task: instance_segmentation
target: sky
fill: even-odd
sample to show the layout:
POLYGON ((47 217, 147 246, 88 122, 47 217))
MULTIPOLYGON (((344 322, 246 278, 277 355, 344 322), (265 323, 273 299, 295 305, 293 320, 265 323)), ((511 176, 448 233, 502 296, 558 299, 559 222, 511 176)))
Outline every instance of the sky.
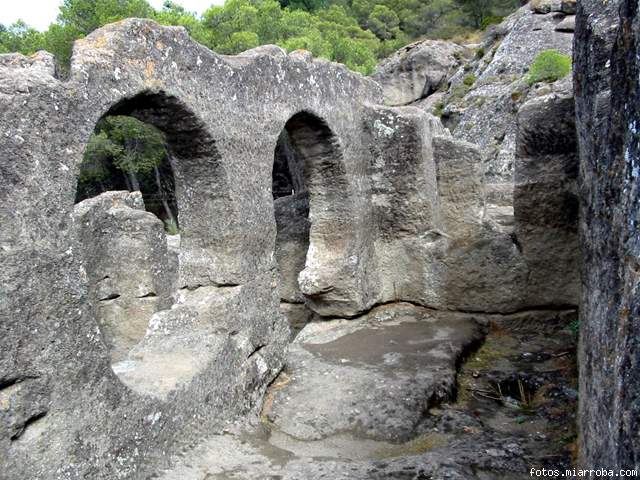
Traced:
MULTIPOLYGON (((58 13, 58 8, 63 0, 0 0, 0 23, 7 25, 13 24, 16 20, 21 19, 31 26, 42 31, 46 30, 50 23, 54 22, 58 13)), ((209 7, 213 4, 222 4, 224 0, 173 0, 184 7, 189 11, 194 11, 201 14, 209 7)), ((151 5, 155 8, 161 8, 165 0, 148 0, 151 5)))

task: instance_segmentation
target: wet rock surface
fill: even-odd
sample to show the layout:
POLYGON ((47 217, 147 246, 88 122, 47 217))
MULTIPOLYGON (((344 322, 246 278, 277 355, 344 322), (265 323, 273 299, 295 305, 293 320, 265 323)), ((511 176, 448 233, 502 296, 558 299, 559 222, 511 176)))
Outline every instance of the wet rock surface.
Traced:
POLYGON ((404 309, 380 307, 361 319, 348 321, 338 320, 310 324, 301 331, 290 348, 286 371, 288 384, 286 389, 274 391, 270 408, 266 414, 269 421, 277 425, 280 433, 302 440, 318 440, 345 432, 364 438, 394 441, 407 440, 413 435, 430 403, 439 403, 452 397, 455 387, 455 370, 457 358, 467 349, 481 338, 481 327, 471 320, 463 318, 439 319, 416 307, 405 306, 404 309))
POLYGON ((348 323, 340 320, 309 324, 297 338, 288 356, 286 369, 270 387, 260 421, 230 425, 224 435, 212 437, 194 449, 175 459, 175 466, 159 475, 163 480, 246 479, 271 478, 294 479, 403 479, 407 478, 460 479, 525 479, 531 467, 568 466, 575 437, 574 416, 576 400, 575 337, 567 323, 576 318, 573 311, 526 312, 509 316, 479 316, 434 312, 403 303, 376 308, 364 317, 348 323), (377 396, 376 387, 383 382, 387 389, 386 399, 377 396), (440 384, 435 390, 433 381, 424 382, 426 376, 440 384), (410 412, 402 407, 416 401, 410 412), (457 376, 455 363, 463 364, 457 376), (416 406, 421 413, 416 423, 416 406))

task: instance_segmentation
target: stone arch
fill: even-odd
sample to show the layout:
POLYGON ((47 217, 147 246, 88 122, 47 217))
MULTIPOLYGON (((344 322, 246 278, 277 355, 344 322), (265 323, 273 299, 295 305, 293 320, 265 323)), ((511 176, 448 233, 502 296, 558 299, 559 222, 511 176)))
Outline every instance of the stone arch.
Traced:
MULTIPOLYGON (((165 134, 170 155, 170 160, 176 183, 176 194, 179 210, 185 208, 190 209, 193 203, 188 197, 184 180, 205 182, 217 191, 222 187, 226 192, 226 182, 221 181, 220 155, 214 141, 205 125, 189 107, 176 97, 161 91, 157 92, 146 91, 121 100, 111 107, 105 115, 128 115, 155 126, 165 134)), ((188 233, 194 221, 189 214, 183 214, 187 223, 184 228, 188 233)))
MULTIPOLYGON (((175 96, 162 92, 145 91, 120 100, 108 109, 101 117, 116 115, 131 116, 156 127, 164 134, 174 179, 181 238, 177 241, 167 241, 161 221, 143 209, 140 193, 110 192, 78 204, 74 212, 78 248, 89 284, 89 297, 105 343, 110 351, 113 368, 117 375, 125 368, 131 377, 131 365, 126 365, 129 352, 145 338, 150 320, 162 311, 170 309, 183 282, 180 277, 181 265, 180 256, 195 257, 189 250, 205 244, 211 250, 216 250, 215 232, 211 230, 211 223, 201 219, 221 216, 228 194, 217 147, 206 126, 191 109, 175 96), (118 259, 118 249, 128 249, 127 253, 118 259)), ((146 372, 150 382, 162 383, 150 372, 146 372)), ((207 263, 201 253, 196 260, 201 264, 207 263)), ((145 386, 136 385, 138 390, 147 391, 145 386)))
POLYGON ((277 229, 276 246, 276 256, 280 277, 280 289, 284 310, 293 324, 304 323, 311 315, 310 310, 301 308, 303 303, 312 306, 336 288, 336 275, 342 264, 341 255, 350 237, 351 227, 348 220, 350 215, 349 188, 340 142, 325 120, 310 111, 301 111, 289 118, 279 136, 274 155, 272 179, 272 190, 277 229))

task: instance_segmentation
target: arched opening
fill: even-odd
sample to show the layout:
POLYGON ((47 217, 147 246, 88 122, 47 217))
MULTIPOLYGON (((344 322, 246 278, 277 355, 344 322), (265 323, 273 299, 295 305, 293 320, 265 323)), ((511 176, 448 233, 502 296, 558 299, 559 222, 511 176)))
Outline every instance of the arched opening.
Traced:
POLYGON ((326 246, 339 226, 342 215, 338 212, 345 207, 342 197, 346 189, 344 172, 337 140, 328 126, 322 119, 308 112, 300 112, 289 119, 279 136, 275 150, 272 177, 272 192, 277 230, 275 254, 278 265, 281 306, 295 331, 303 326, 314 316, 308 301, 317 293, 300 286, 300 273, 314 260, 309 257, 311 239, 315 237, 318 245, 326 246))
MULTIPOLYGON (((133 363, 129 354, 147 334, 150 320, 159 312, 169 310, 174 302, 178 285, 180 247, 193 224, 189 220, 196 201, 184 201, 185 193, 185 178, 195 174, 203 181, 215 171, 206 167, 212 163, 217 165, 219 158, 213 141, 199 119, 175 97, 160 93, 143 93, 119 102, 102 116, 85 150, 84 158, 79 170, 74 218, 77 246, 89 285, 89 300, 111 358, 114 373, 131 372, 133 363)), ((149 371, 140 381, 152 382, 153 372, 149 371)))

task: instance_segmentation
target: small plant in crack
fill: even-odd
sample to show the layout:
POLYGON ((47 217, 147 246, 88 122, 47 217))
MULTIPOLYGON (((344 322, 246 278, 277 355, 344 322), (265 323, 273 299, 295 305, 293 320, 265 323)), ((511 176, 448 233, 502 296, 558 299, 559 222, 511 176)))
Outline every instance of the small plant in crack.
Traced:
POLYGON ((168 235, 177 235, 180 233, 179 228, 175 220, 165 220, 165 230, 168 235))
POLYGON ((524 384, 521 379, 518 379, 518 388, 520 396, 519 402, 520 408, 524 411, 529 413, 533 413, 534 409, 534 405, 533 396, 526 391, 524 384))

